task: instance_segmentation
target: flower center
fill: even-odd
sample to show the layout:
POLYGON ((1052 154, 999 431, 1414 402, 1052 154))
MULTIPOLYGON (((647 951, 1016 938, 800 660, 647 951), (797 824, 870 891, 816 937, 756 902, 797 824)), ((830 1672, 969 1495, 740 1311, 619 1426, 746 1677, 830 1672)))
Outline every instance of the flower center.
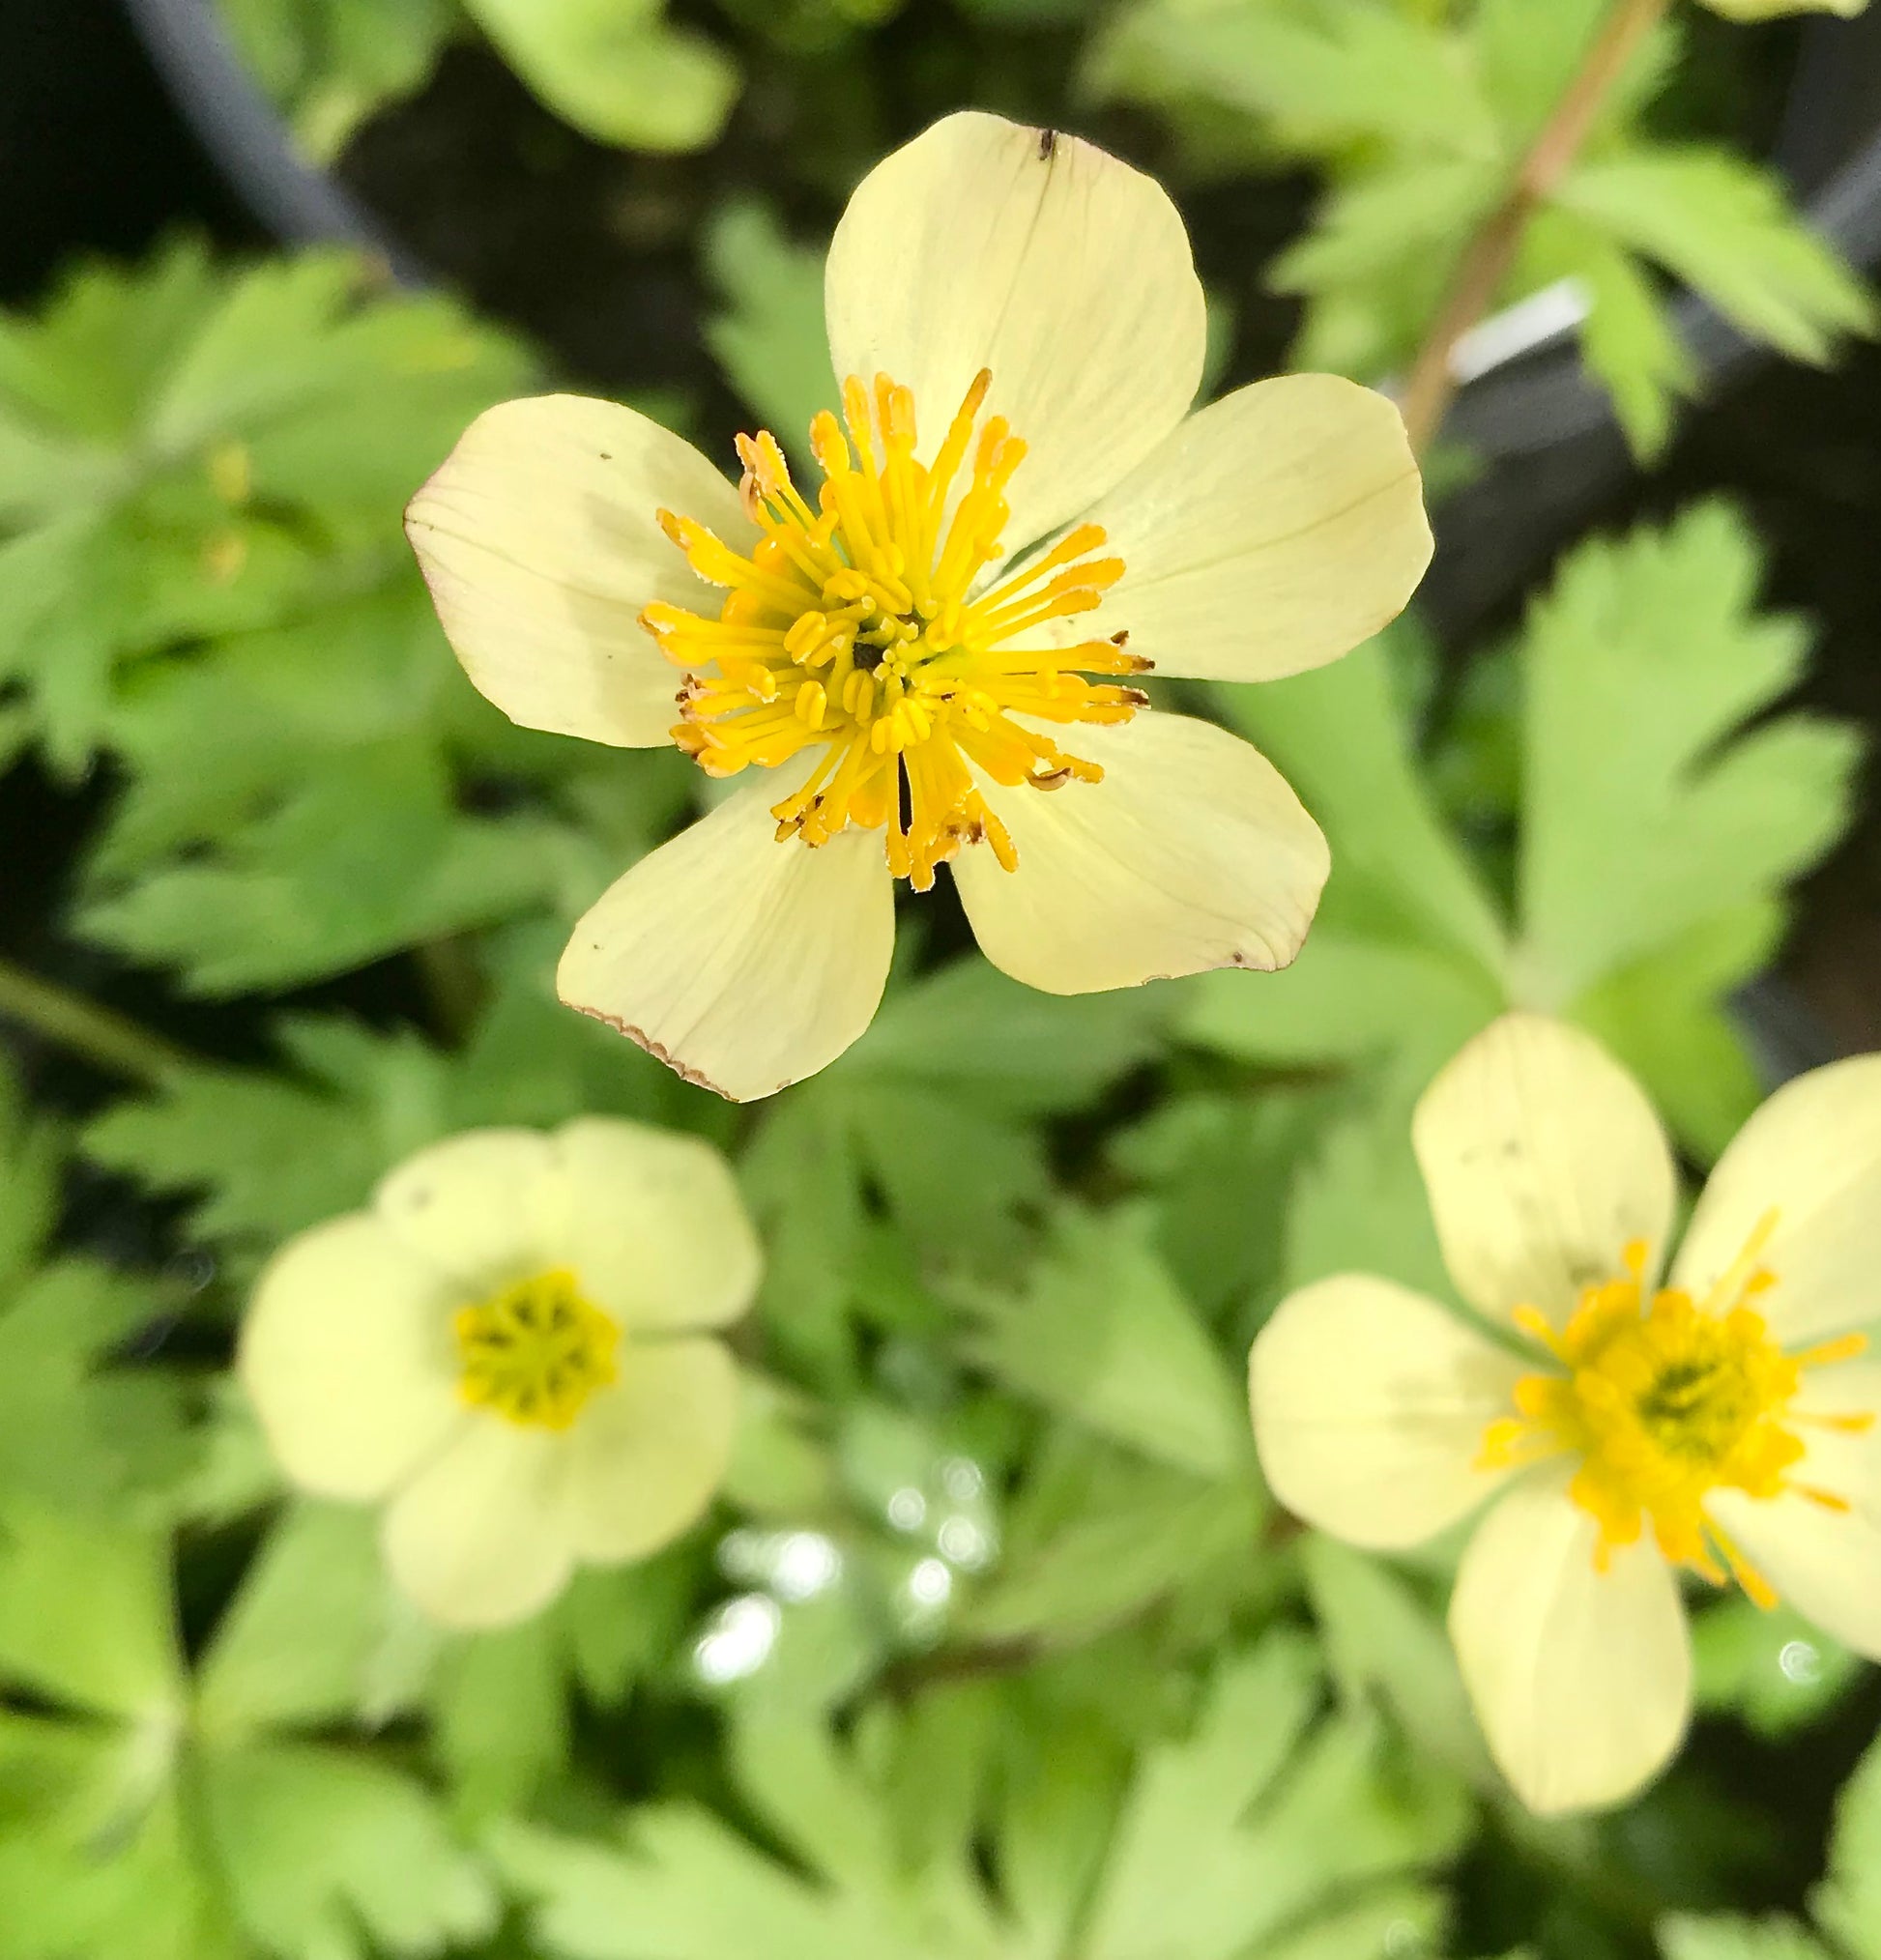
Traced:
POLYGON ((617 1379, 616 1355, 621 1332, 612 1317, 581 1297, 574 1274, 557 1268, 511 1285, 484 1302, 459 1310, 452 1321, 461 1356, 460 1395, 472 1406, 491 1409, 516 1425, 564 1430, 571 1427, 592 1394, 617 1379))
POLYGON ((820 847, 848 826, 884 829, 888 868, 922 890, 964 844, 986 841, 1008 871, 1018 863, 1010 833, 985 804, 978 780, 1048 790, 1102 780, 1099 765, 1066 752, 1027 724, 1121 723, 1147 703, 1140 690, 1084 677, 1144 674, 1151 663, 1125 650, 1126 633, 1062 649, 1014 644, 1053 620, 1094 611, 1124 571, 1120 558, 1093 556, 1106 541, 1102 527, 1084 523, 977 595, 974 582, 1000 556, 1009 508, 1004 493, 1027 449, 1000 416, 979 420, 992 376, 979 372, 931 465, 917 462, 914 399, 885 375, 844 383, 844 420, 820 413, 809 437, 825 477, 814 511, 794 484, 781 448, 768 431, 738 439, 743 506, 764 534, 746 559, 696 522, 662 509, 659 523, 699 575, 729 591, 715 620, 661 602, 648 606, 640 620, 686 676, 674 740, 712 775, 730 776, 753 764, 775 768, 816 745, 824 749, 802 787, 774 807, 779 838, 820 847))
POLYGON ((1781 1350, 1751 1302, 1777 1283, 1759 1257, 1778 1221, 1774 1210, 1763 1217, 1742 1253, 1701 1303, 1680 1288, 1661 1288, 1646 1301, 1642 1281, 1648 1249, 1638 1241, 1626 1249, 1627 1275, 1583 1288, 1575 1312, 1558 1333, 1536 1308, 1519 1308, 1515 1319, 1555 1353, 1563 1371, 1525 1376, 1513 1392, 1517 1414, 1491 1422, 1485 1433, 1480 1464, 1497 1469, 1569 1452, 1580 1458, 1568 1494, 1601 1525, 1595 1564, 1606 1571, 1615 1547, 1637 1542, 1648 1523, 1664 1555, 1721 1584, 1732 1573, 1757 1604, 1774 1605, 1774 1591, 1703 1510, 1712 1491, 1730 1488, 1763 1501, 1789 1492, 1840 1512, 1845 1500, 1788 1476, 1806 1451, 1796 1428, 1813 1425, 1859 1432, 1873 1417, 1803 1415, 1790 1409, 1807 1368, 1852 1358, 1867 1344, 1859 1333, 1794 1355, 1781 1350))

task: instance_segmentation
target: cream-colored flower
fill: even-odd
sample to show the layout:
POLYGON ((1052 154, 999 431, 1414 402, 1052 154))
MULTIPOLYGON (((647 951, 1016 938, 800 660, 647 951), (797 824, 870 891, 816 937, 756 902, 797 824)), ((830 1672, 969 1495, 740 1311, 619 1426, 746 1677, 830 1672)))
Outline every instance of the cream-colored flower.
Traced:
POLYGON ((564 395, 509 403, 482 416, 413 504, 407 524, 449 639, 475 684, 517 723, 628 747, 676 741, 714 776, 746 779, 712 815, 629 871, 579 923, 559 969, 563 999, 618 1027, 682 1073, 738 1101, 770 1094, 833 1060, 870 1023, 890 963, 895 878, 924 889, 946 861, 986 955, 1024 983, 1069 994, 1232 965, 1271 970, 1297 953, 1328 869, 1324 838, 1260 754, 1207 722, 1144 711, 1143 672, 1258 681, 1333 660, 1401 611, 1431 555, 1418 476, 1393 405, 1339 378, 1298 375, 1247 387, 1191 417, 1204 354, 1204 304, 1180 216, 1154 182, 1085 142, 969 112, 947 118, 876 168, 853 195, 826 260, 826 321, 846 417, 819 416, 810 434, 823 486, 800 492, 773 437, 740 438, 738 488, 683 442, 624 407, 564 395))
POLYGON ((381 1541, 391 1578, 432 1619, 452 1627, 490 1627, 527 1618, 557 1596, 577 1565, 634 1561, 672 1541, 703 1514, 729 1462, 738 1402, 734 1364, 715 1331, 745 1311, 760 1278, 760 1250, 726 1162, 705 1142, 617 1119, 580 1118, 551 1136, 507 1128, 468 1133, 424 1150, 383 1180, 369 1210, 332 1221, 288 1242, 264 1270, 241 1337, 238 1369, 275 1456, 294 1484, 323 1498, 386 1503, 381 1541))
POLYGON ((1659 1121, 1636 1084, 1589 1035, 1542 1017, 1509 1015, 1466 1046, 1422 1098, 1412 1133, 1447 1266, 1464 1301, 1530 1343, 1526 1358, 1479 1335, 1435 1302, 1375 1277, 1337 1276, 1290 1295, 1253 1345, 1250 1394, 1260 1458, 1279 1500, 1316 1525, 1366 1547, 1414 1545, 1495 1499, 1465 1548, 1450 1606, 1450 1633, 1491 1751, 1520 1797, 1541 1813, 1602 1805, 1631 1795, 1674 1753, 1690 1715, 1691 1661, 1678 1570, 1722 1584, 1733 1575, 1759 1604, 1781 1597, 1855 1651, 1881 1659, 1881 1367, 1863 1360, 1860 1325, 1881 1311, 1881 1055, 1834 1064, 1788 1084, 1757 1111, 1720 1161, 1661 1287, 1675 1215, 1675 1169, 1659 1121))
POLYGON ((1851 18, 1865 10, 1868 0, 1699 0, 1710 11, 1738 22, 1753 22, 1805 12, 1825 12, 1851 18))

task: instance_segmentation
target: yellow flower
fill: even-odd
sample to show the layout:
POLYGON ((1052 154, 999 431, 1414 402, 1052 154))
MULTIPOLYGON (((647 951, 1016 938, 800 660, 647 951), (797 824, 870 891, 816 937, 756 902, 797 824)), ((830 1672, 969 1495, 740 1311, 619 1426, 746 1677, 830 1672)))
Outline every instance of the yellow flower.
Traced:
POLYGON ((391 1578, 429 1617, 448 1626, 489 1627, 525 1619, 559 1594, 576 1565, 637 1560, 676 1538, 704 1513, 728 1464, 738 1402, 734 1366, 724 1344, 709 1335, 744 1312, 759 1281, 760 1252, 726 1162, 706 1143, 617 1119, 574 1121, 551 1136, 511 1129, 467 1133, 423 1151, 383 1180, 369 1210, 332 1221, 288 1242, 263 1271, 241 1339, 238 1369, 276 1457, 294 1484, 323 1498, 386 1502, 381 1542, 391 1578))
POLYGON ((1675 1751, 1690 1715, 1692 1665, 1678 1572, 1738 1582, 1762 1605, 1780 1597, 1855 1651, 1881 1658, 1881 1366, 1857 1359, 1881 1302, 1881 1055, 1831 1065, 1788 1084, 1756 1112, 1716 1167, 1663 1286, 1677 1184, 1664 1131, 1639 1088, 1590 1036, 1540 1016, 1508 1015, 1467 1046, 1424 1095, 1412 1132, 1447 1268, 1465 1302, 1533 1342, 1526 1359, 1472 1331, 1438 1303, 1378 1278, 1341 1275, 1293 1293, 1253 1345, 1250 1398, 1261 1461, 1277 1497, 1309 1522, 1370 1548, 1408 1547, 1493 1500, 1463 1552, 1450 1609, 1450 1634, 1491 1751, 1520 1797, 1538 1812, 1559 1812, 1617 1801, 1642 1785, 1675 1751))
POLYGON ((1753 22, 1805 12, 1827 12, 1845 17, 1853 17, 1864 10, 1868 0, 1699 0, 1711 11, 1738 22, 1753 22))
POLYGON ((733 1100, 763 1097, 825 1066, 869 1024, 890 962, 895 879, 924 889, 946 861, 987 957, 1028 985, 1069 994, 1233 965, 1271 970, 1293 959, 1328 869, 1324 840, 1284 781, 1255 750, 1206 722, 1145 711, 1143 673, 1257 681, 1333 660, 1402 609, 1431 554, 1418 476, 1392 404, 1339 378, 1306 375, 1255 384, 1190 417, 1204 356, 1204 303, 1179 216, 1155 183, 1085 142, 971 112, 947 118, 876 167, 851 199, 826 261, 826 326, 845 416, 820 415, 809 433, 823 484, 799 487, 769 433, 741 439, 738 488, 680 440, 624 407, 564 395, 508 403, 482 416, 413 504, 407 524, 448 634, 475 684, 517 723, 631 748, 672 741, 739 789, 699 824, 630 870, 579 923, 559 969, 561 996, 733 1100))

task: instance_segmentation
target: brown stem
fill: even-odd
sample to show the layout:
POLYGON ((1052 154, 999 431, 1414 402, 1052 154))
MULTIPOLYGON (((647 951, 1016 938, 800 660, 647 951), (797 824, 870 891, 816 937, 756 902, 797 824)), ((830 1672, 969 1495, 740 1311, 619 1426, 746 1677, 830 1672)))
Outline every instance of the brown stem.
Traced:
POLYGON ((1615 0, 1577 72, 1521 162, 1501 200, 1486 217, 1463 253, 1441 306, 1413 362, 1401 401, 1412 449, 1422 456, 1441 426, 1458 387, 1451 363, 1458 342, 1488 313, 1511 268, 1528 222, 1561 184, 1606 99, 1666 10, 1670 0, 1615 0))

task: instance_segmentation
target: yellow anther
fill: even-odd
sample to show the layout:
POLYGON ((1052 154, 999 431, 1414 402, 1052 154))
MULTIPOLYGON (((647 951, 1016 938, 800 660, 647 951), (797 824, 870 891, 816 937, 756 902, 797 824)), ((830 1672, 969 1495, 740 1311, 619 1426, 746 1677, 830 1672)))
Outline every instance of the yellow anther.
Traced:
POLYGON ((1141 674, 1149 663, 1123 650, 1124 633, 1045 655, 1011 644, 1034 625, 1096 609, 1124 571, 1098 525, 1081 524, 1014 573, 977 591, 1011 515, 1005 493, 1027 449, 1001 415, 983 416, 993 376, 978 372, 930 464, 919 462, 913 393, 884 373, 843 381, 841 417, 825 411, 812 420, 809 445, 825 477, 812 503, 798 493, 777 441, 767 431, 738 438, 742 506, 759 533, 743 556, 695 521, 661 510, 659 524, 698 574, 727 591, 716 620, 661 602, 647 608, 640 622, 686 676, 674 740, 713 776, 780 765, 814 744, 824 749, 803 789, 772 807, 779 836, 816 849, 850 827, 881 828, 889 870, 924 888, 940 864, 980 841, 1008 871, 1019 861, 1010 832, 985 805, 979 783, 1055 791, 1102 781, 1103 769, 1021 724, 1116 724, 1148 705, 1142 693, 1084 677, 1141 674))
POLYGON ((1731 1575, 1760 1606, 1776 1603, 1768 1582, 1720 1530, 1705 1501, 1720 1488, 1769 1501, 1789 1491, 1836 1509, 1843 1500, 1796 1482, 1789 1474, 1806 1454, 1799 1427, 1861 1432, 1872 1423, 1871 1415, 1818 1415, 1792 1409, 1807 1369, 1851 1359, 1867 1346, 1859 1333, 1791 1355, 1772 1340, 1764 1317, 1747 1303, 1777 1283, 1759 1261, 1778 1223, 1774 1210, 1761 1219, 1742 1251, 1699 1303, 1680 1287, 1644 1291, 1651 1249, 1636 1241, 1623 1251, 1623 1276, 1582 1288, 1576 1311, 1558 1331, 1536 1308, 1517 1308, 1514 1320, 1549 1349, 1561 1371, 1524 1376, 1514 1387, 1515 1415, 1495 1417, 1486 1427, 1479 1460, 1485 1468, 1504 1467, 1565 1452, 1580 1459, 1568 1493, 1600 1526, 1596 1561, 1605 1571, 1616 1548, 1636 1542, 1649 1528, 1662 1554, 1721 1585, 1731 1575))
POLYGON ((472 1406, 490 1410, 516 1425, 564 1430, 571 1427, 593 1393, 617 1379, 616 1354, 621 1333, 612 1317, 583 1298, 573 1273, 557 1268, 509 1286, 484 1302, 459 1310, 452 1322, 460 1356, 460 1395, 472 1406))

